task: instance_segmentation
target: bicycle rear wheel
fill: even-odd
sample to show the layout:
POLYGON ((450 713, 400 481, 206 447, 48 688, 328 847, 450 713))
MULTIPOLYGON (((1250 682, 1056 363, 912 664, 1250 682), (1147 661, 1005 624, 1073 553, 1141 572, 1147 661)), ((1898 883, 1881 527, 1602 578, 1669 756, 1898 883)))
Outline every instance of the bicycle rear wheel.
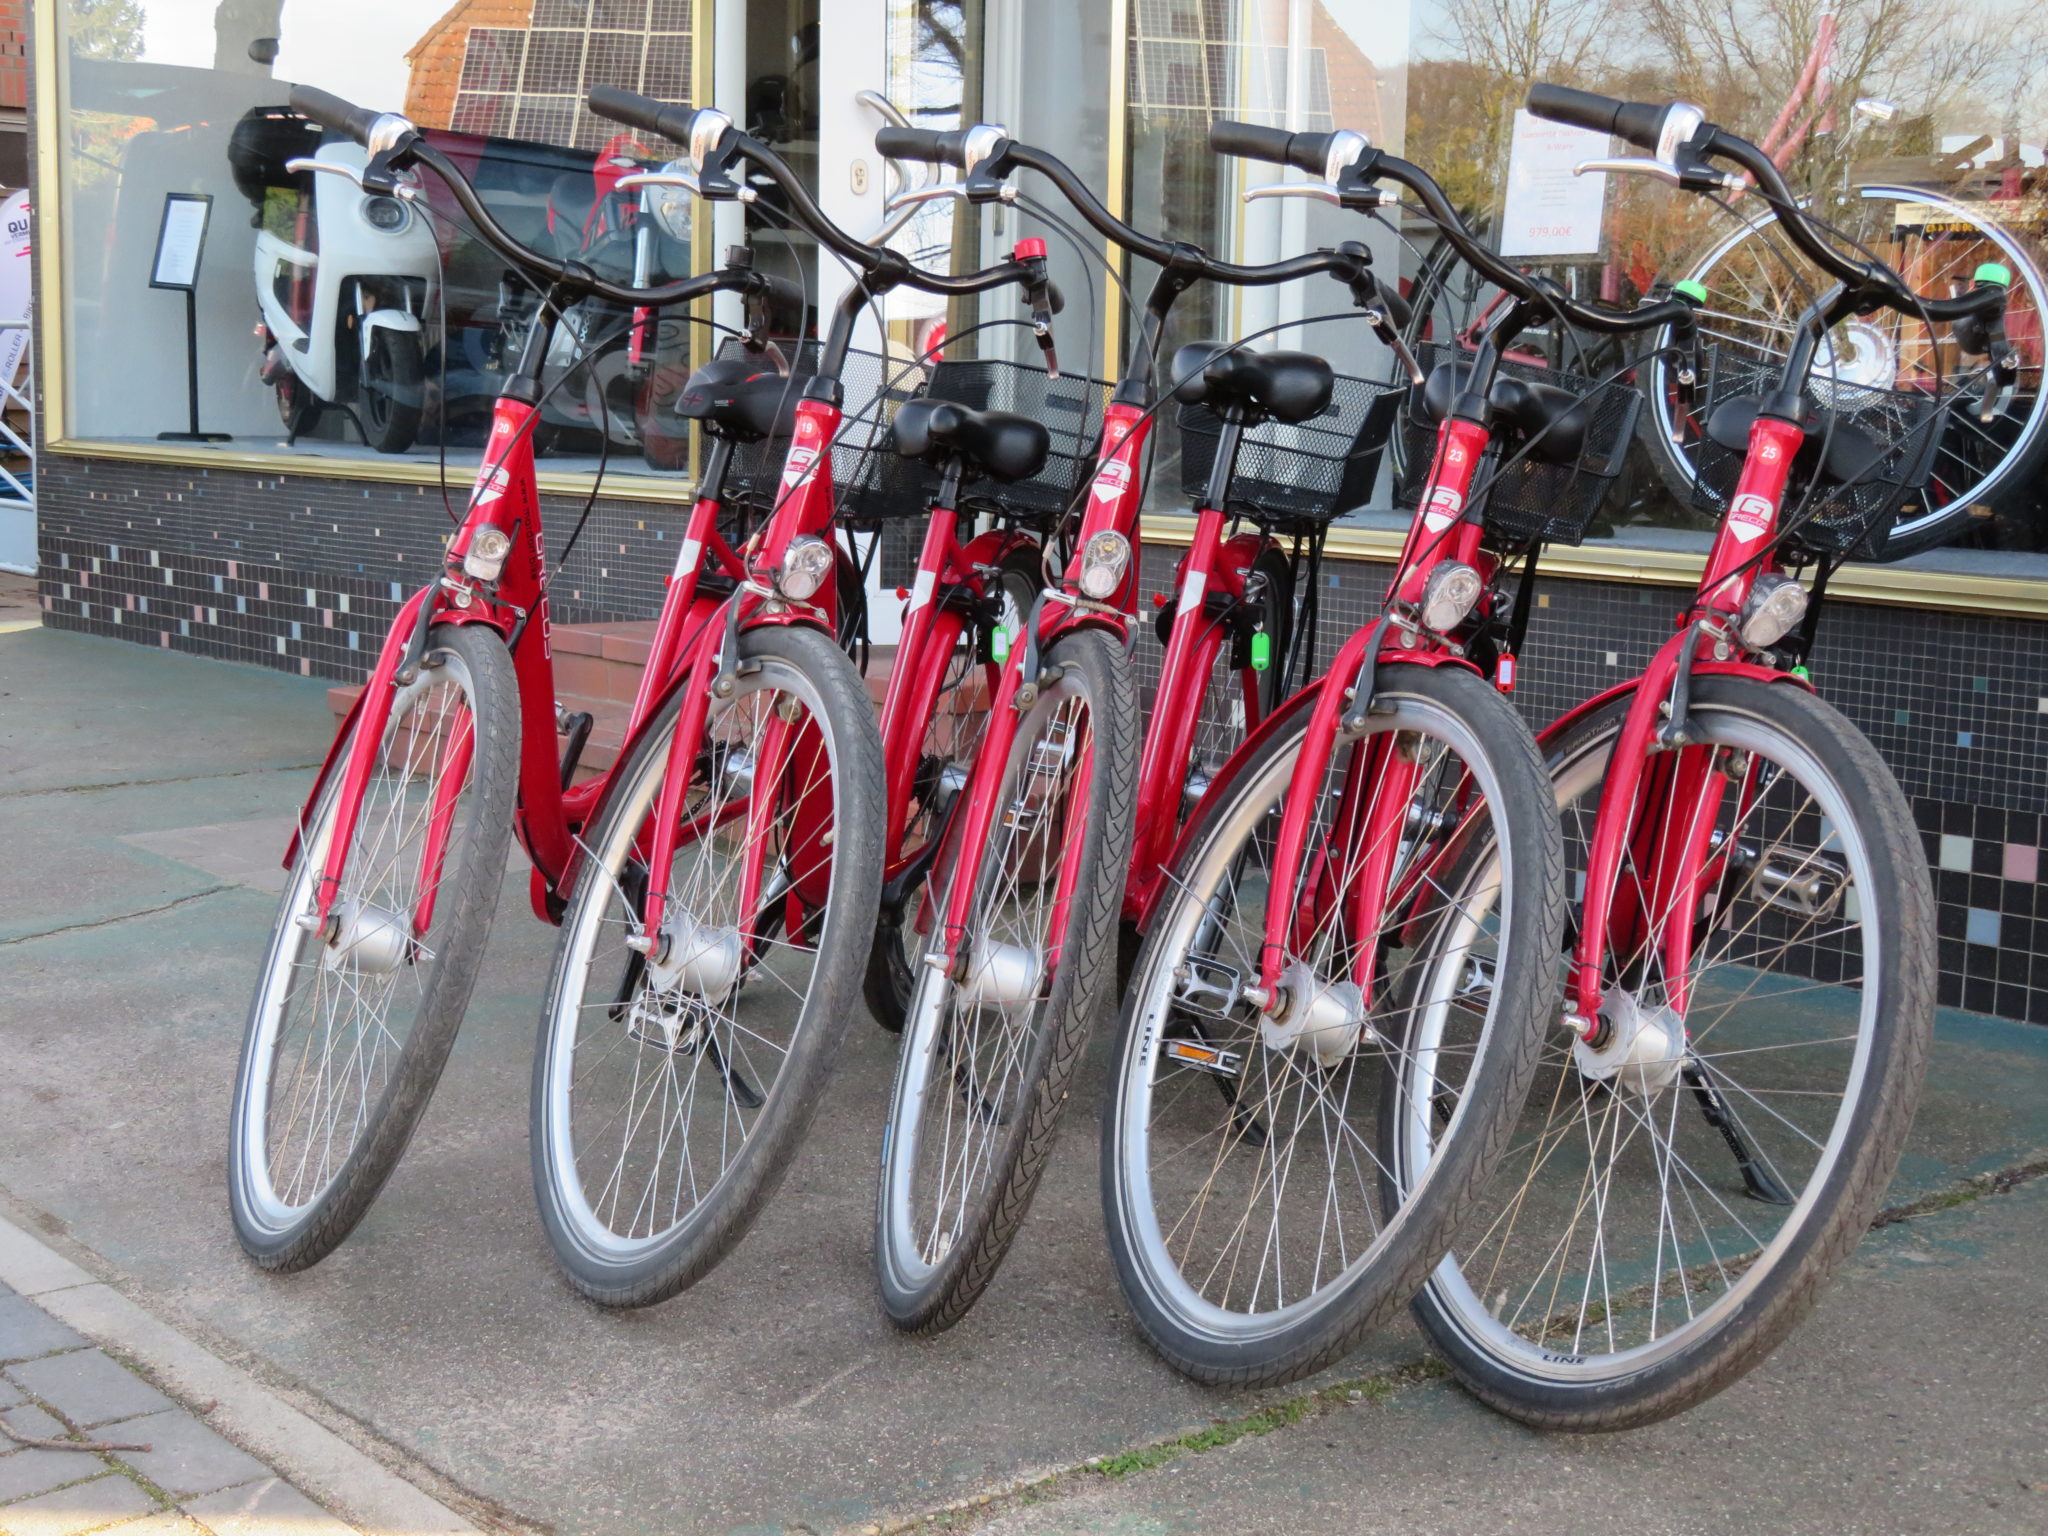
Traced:
POLYGON ((1148 1342, 1179 1371, 1212 1385, 1263 1386, 1295 1379, 1333 1361, 1402 1305, 1441 1256, 1503 1145, 1532 1072, 1542 1024, 1553 1015, 1564 908, 1561 846, 1540 758, 1510 705, 1478 677, 1458 669, 1383 666, 1364 737, 1337 741, 1320 779, 1299 874, 1287 891, 1271 886, 1274 847, 1309 715, 1302 707, 1206 802, 1156 915, 1129 988, 1103 1123, 1102 1186, 1108 1235, 1122 1289, 1148 1342), (1396 1185, 1380 1166, 1378 1123, 1386 1116, 1417 1124, 1431 1151, 1415 1177, 1396 1185), (1242 995, 1257 976, 1270 908, 1289 917, 1280 989, 1288 999, 1269 1013, 1242 995), (1356 896, 1373 858, 1385 856, 1383 917, 1373 932, 1353 932, 1356 896), (1405 797, 1388 808, 1396 848, 1368 846, 1366 813, 1383 791, 1405 797), (1376 961, 1370 996, 1353 979, 1364 956, 1376 961))
POLYGON ((1047 671, 1059 674, 1025 711, 1005 765, 989 847, 959 850, 951 878, 977 882, 957 976, 920 963, 887 1124, 877 1211, 877 1274, 882 1306, 893 1323, 907 1331, 934 1332, 956 1323, 986 1289, 1027 1212, 1054 1139, 1076 1059, 1113 978, 1115 925, 1130 846, 1138 752, 1136 706, 1129 665, 1110 636, 1084 630, 1061 639, 1047 651, 1047 671))
MULTIPOLYGON (((1671 1006, 1661 918, 1638 924, 1635 942, 1614 960, 1595 1041, 1551 1032, 1525 1113, 1480 1212, 1416 1301, 1416 1313, 1470 1390, 1503 1413, 1540 1427, 1603 1431, 1654 1422, 1702 1401, 1752 1369, 1797 1324, 1876 1216, 1911 1121, 1931 1032, 1935 976, 1931 889, 1905 797, 1869 743, 1835 710, 1795 686, 1711 676, 1695 680, 1691 718, 1720 801, 1644 798, 1638 824, 1655 839, 1700 832, 1729 856, 1710 869, 1685 978, 1690 997, 1682 1018, 1671 1006)), ((1571 866, 1583 872, 1596 806, 1626 705, 1625 699, 1571 729, 1551 754, 1571 866)), ((1622 903, 1652 912, 1633 861, 1624 868, 1622 903)), ((1389 1161, 1404 1171, 1413 1159, 1396 1140, 1389 1161)))
POLYGON ((344 876, 326 932, 307 927, 337 822, 344 765, 337 764, 292 868, 247 1023, 232 1111, 229 1181, 232 1220, 243 1250, 263 1268, 285 1271, 308 1267, 333 1250, 359 1222, 395 1168, 440 1076, 474 986, 503 877, 517 789, 520 724, 516 677, 501 637, 482 626, 443 626, 431 636, 416 682, 394 690, 389 721, 359 807, 344 876))
POLYGON ((676 695, 620 766, 608 805, 592 829, 566 913, 543 1005, 530 1106, 533 1174, 542 1222, 558 1260, 577 1290, 605 1306, 636 1307, 664 1300, 702 1278, 744 1235, 779 1182, 816 1109, 832 1058, 855 1013, 861 963, 871 938, 880 885, 882 769, 873 709, 849 658, 820 630, 775 626, 743 632, 732 694, 712 700, 690 772, 664 917, 650 954, 636 947, 648 881, 648 844, 683 697, 676 695), (761 846, 750 851, 748 824, 758 795, 772 796, 761 846), (750 855, 763 862, 757 897, 742 911, 743 872, 750 855))

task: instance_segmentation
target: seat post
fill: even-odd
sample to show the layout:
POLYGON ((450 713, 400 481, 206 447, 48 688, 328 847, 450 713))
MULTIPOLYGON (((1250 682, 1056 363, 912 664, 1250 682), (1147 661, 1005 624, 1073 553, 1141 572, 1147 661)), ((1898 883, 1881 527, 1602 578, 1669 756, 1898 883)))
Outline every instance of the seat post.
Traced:
POLYGON ((948 452, 945 457, 941 472, 941 479, 933 504, 948 511, 957 511, 959 498, 964 475, 964 456, 958 452, 948 452))
POLYGON ((1219 511, 1225 510, 1234 475, 1244 424, 1244 407, 1234 403, 1223 407, 1220 413, 1221 429, 1205 492, 1205 507, 1219 511))

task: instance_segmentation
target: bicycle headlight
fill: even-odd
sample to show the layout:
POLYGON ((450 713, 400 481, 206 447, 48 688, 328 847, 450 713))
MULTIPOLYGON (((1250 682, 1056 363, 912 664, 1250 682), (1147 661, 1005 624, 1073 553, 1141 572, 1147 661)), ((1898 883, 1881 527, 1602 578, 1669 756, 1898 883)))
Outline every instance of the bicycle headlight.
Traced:
POLYGON ((1419 607, 1419 617, 1426 628, 1441 635, 1452 631, 1468 617, 1483 591, 1483 582, 1475 568, 1461 562, 1446 559, 1433 567, 1426 579, 1419 607))
MULTIPOLYGON (((685 188, 655 185, 646 188, 647 205, 660 228, 671 238, 686 245, 691 241, 694 198, 685 188)), ((661 174, 674 174, 690 172, 692 168, 687 161, 672 161, 661 167, 661 174)))
POLYGON ((1736 621, 1736 632, 1743 644, 1752 651, 1761 651, 1773 646, 1795 627, 1805 615, 1809 600, 1808 592, 1792 577, 1775 573, 1766 573, 1757 577, 1736 621))
POLYGON ((786 547, 781 564, 775 575, 775 586, 780 595, 793 601, 804 602, 812 598, 830 576, 834 563, 832 547, 819 537, 805 535, 792 540, 786 547))
POLYGON ((512 546, 511 534, 496 525, 486 525, 475 530, 468 543, 463 559, 463 569, 470 576, 480 581, 493 582, 499 578, 512 546))
POLYGON ((1131 548, 1128 538, 1114 530, 1103 530, 1090 538, 1081 551, 1077 582, 1082 594, 1092 600, 1101 602, 1110 600, 1121 586, 1131 558, 1131 548))

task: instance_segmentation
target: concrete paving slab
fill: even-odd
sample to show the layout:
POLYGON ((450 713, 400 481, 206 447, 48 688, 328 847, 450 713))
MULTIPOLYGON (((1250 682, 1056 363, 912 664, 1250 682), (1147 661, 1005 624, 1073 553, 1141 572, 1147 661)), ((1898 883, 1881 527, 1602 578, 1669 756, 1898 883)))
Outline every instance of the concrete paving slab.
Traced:
POLYGON ((125 642, 38 628, 0 639, 0 740, 0 795, 175 779, 222 772, 246 773, 318 761, 332 732, 323 682, 258 668, 145 649, 125 642))
POLYGON ((97 1349, 87 1349, 10 1367, 6 1373, 15 1383, 81 1429, 116 1420, 158 1412, 175 1406, 162 1393, 97 1349))
POLYGON ((18 1389, 4 1379, 0 1379, 0 1409, 10 1408, 24 1401, 23 1395, 18 1389))
POLYGON ((0 1536, 79 1536, 147 1514, 160 1508, 156 1500, 136 1483, 119 1474, 110 1473, 87 1482, 0 1507, 0 1536))
POLYGON ((272 894, 281 894, 286 879, 281 857, 298 822, 298 808, 303 806, 304 781, 295 780, 289 793, 293 812, 226 823, 129 834, 119 840, 133 847, 196 868, 226 883, 243 885, 272 894))
POLYGON ((60 1350, 82 1347, 87 1341, 19 1295, 0 1296, 0 1363, 28 1360, 60 1350))
MULTIPOLYGON (((64 1439, 70 1434, 69 1427, 41 1407, 30 1404, 14 1407, 0 1414, 0 1419, 14 1435, 32 1439, 64 1439)), ((12 1443, 5 1437, 0 1437, 0 1445, 12 1443)))
POLYGON ((176 1498, 204 1495, 271 1477, 271 1469, 215 1433, 183 1409, 172 1409, 120 1422, 106 1431, 108 1438, 149 1445, 151 1450, 115 1452, 118 1460, 176 1498))
POLYGON ((214 1536, 352 1536, 354 1529, 333 1518, 287 1484, 275 1478, 213 1494, 182 1505, 184 1515, 214 1536))
MULTIPOLYGON (((56 1489, 109 1469, 107 1461, 90 1453, 57 1451, 38 1448, 21 1448, 0 1456, 0 1505, 56 1489)), ((10 1444, 0 1439, 0 1445, 10 1444)))
POLYGON ((1231 1532, 1249 1536, 1355 1536, 1519 1532, 1537 1536, 1696 1536, 1776 1530, 1851 1536, 1909 1533, 2034 1536, 2048 1527, 2048 1319, 2043 1319, 2039 1256, 2048 1245, 2048 1181, 1875 1233, 1811 1319, 1753 1375, 1687 1416, 1623 1436, 1542 1435, 1519 1428, 1443 1382, 1337 1411, 1119 1482, 1079 1476, 1041 1503, 1003 1509, 984 1522, 962 1522, 986 1536, 1231 1532))

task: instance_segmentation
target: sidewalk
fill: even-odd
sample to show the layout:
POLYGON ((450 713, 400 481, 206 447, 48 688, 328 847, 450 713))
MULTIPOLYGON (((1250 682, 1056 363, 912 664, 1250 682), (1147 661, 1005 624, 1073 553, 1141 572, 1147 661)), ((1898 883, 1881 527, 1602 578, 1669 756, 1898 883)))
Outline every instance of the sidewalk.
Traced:
MULTIPOLYGON (((1919 1213, 1881 1230, 1799 1333, 1754 1375, 1694 1414, 1621 1438, 1532 1436, 1429 1375, 1422 1339, 1404 1321, 1325 1376, 1270 1394, 1211 1393, 1176 1376, 1142 1346, 1124 1313, 1100 1230, 1094 1117, 1107 1061, 1100 1037, 1080 1070, 1074 1111, 1018 1245, 976 1313, 940 1339, 906 1340, 878 1316, 869 1254, 874 1168, 896 1041, 875 1027, 853 1031, 807 1145, 750 1238, 705 1282, 666 1306, 620 1315, 587 1306, 557 1276, 534 1214, 526 1135, 533 1028, 553 935, 530 918, 523 870, 509 871, 485 972, 442 1084, 405 1161, 359 1230, 325 1263, 294 1277, 257 1273, 228 1231, 223 1180, 228 1101, 252 969, 273 919, 281 839, 332 728, 321 683, 46 630, 0 634, 0 1211, 84 1265, 64 1287, 0 1276, 92 1341, 118 1309, 261 1380, 277 1408, 219 1407, 200 1421, 361 1530, 426 1530, 363 1513, 349 1477, 265 1433, 286 1412, 359 1453, 359 1464, 479 1526, 577 1536, 986 1529, 1007 1536, 1523 1533, 1902 1532, 1995 1536, 2048 1530, 2048 1178, 1986 1192, 2048 1159, 2048 1029, 1945 1011, 1922 1108, 1891 1202, 1919 1213)), ((191 1408, 231 1395, 194 1375, 155 1383, 191 1408)), ((133 1487, 114 1452, 94 1481, 133 1487)))
POLYGON ((349 1536, 356 1529, 332 1517, 263 1463, 208 1427, 203 1420, 28 1298, 0 1284, 0 1474, 0 1531, 9 1536, 67 1536, 111 1527, 126 1536, 253 1536, 288 1529, 296 1536, 349 1536), (67 1442, 108 1447, 104 1451, 54 1449, 67 1442), (15 1437, 52 1443, 24 1447, 15 1437))

